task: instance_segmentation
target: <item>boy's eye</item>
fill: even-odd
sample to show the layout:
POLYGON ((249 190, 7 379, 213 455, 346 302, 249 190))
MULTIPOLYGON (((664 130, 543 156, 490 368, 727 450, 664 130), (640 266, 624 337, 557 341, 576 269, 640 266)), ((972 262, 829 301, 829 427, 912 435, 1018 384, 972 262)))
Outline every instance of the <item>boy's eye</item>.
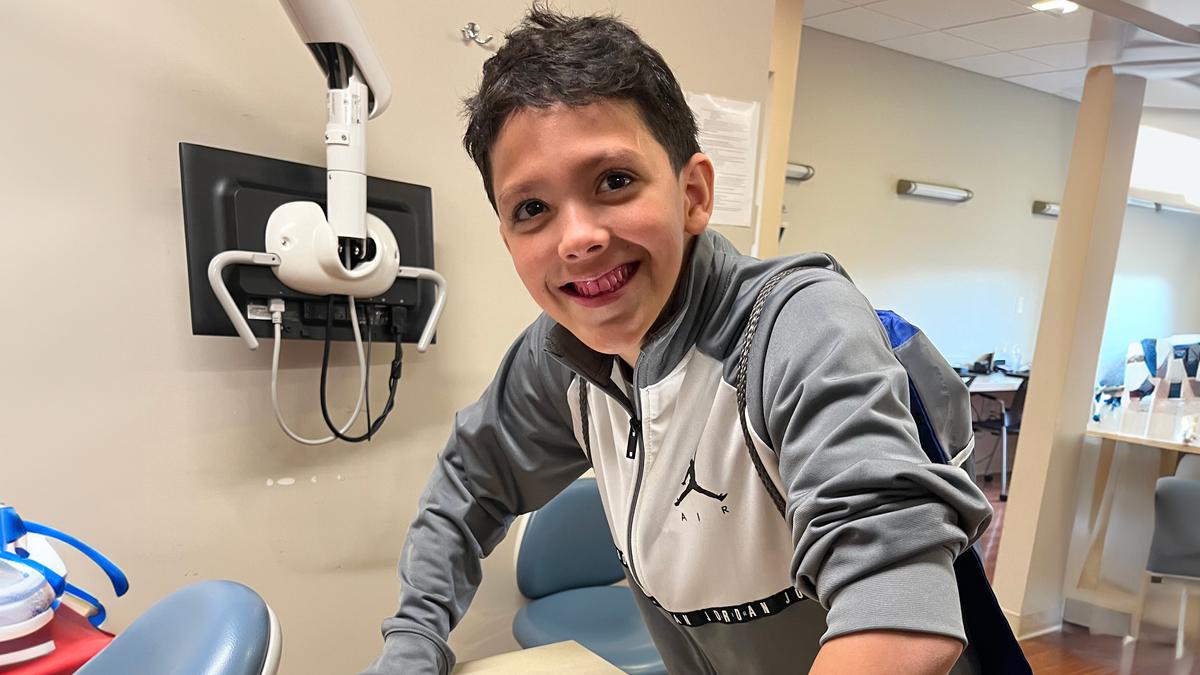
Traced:
POLYGON ((518 205, 513 214, 513 220, 518 222, 530 219, 546 211, 547 207, 543 202, 536 200, 529 200, 518 205))
POLYGON ((633 182, 633 178, 627 174, 618 172, 613 172, 604 176, 602 180, 602 190, 614 191, 626 187, 633 182))

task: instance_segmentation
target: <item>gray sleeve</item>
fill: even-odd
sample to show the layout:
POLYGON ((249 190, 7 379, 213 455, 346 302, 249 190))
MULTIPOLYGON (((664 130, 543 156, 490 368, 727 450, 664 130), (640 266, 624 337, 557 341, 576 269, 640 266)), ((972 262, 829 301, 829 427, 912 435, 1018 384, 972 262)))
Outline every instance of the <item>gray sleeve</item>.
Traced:
POLYGON ((567 401, 571 372, 543 355, 536 323, 511 346, 491 384, 478 401, 458 413, 451 437, 439 457, 419 503, 418 514, 409 528, 399 563, 401 590, 399 612, 383 622, 384 651, 363 675, 447 674, 454 666, 455 657, 445 641, 467 609, 482 579, 481 560, 501 542, 513 517, 539 508, 584 471, 589 464, 575 437, 567 401))
POLYGON ((966 642, 952 561, 983 532, 991 518, 991 508, 964 470, 930 462, 920 447, 917 429, 910 413, 907 375, 893 354, 872 307, 848 280, 830 271, 813 270, 796 273, 774 292, 758 331, 766 344, 755 346, 762 364, 760 409, 768 441, 778 454, 794 548, 792 571, 797 588, 829 609, 823 642, 841 635, 876 629, 916 631, 950 636, 966 642))

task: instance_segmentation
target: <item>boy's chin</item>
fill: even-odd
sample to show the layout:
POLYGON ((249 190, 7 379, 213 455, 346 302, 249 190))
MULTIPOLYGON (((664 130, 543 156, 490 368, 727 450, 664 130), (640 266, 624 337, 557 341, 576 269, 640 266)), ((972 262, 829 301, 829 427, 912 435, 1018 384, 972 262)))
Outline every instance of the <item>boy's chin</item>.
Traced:
POLYGON ((623 353, 628 353, 629 351, 637 351, 636 346, 631 350, 630 344, 640 344, 640 341, 625 343, 615 341, 610 338, 606 339, 600 336, 587 334, 585 331, 578 331, 572 330, 572 332, 582 343, 594 351, 603 354, 618 356, 623 353))

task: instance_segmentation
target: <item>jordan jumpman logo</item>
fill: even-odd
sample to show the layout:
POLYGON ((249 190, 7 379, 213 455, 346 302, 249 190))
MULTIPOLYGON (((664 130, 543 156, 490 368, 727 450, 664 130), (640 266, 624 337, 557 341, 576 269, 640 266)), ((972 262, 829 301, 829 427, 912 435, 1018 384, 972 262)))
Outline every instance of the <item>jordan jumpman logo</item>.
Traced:
POLYGON ((689 467, 685 479, 681 484, 687 486, 675 502, 674 505, 679 506, 685 497, 693 490, 701 494, 714 499, 718 501, 722 501, 726 498, 728 493, 716 494, 704 488, 697 483, 695 472, 695 459, 689 461, 689 467))

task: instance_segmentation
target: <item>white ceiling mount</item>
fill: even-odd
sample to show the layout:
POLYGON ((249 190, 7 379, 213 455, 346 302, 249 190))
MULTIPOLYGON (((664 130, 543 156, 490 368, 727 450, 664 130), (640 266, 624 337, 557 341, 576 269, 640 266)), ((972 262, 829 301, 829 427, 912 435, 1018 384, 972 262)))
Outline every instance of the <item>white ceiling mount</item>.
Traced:
POLYGON ((1200 54, 1197 54, 1197 58, 1126 62, 1114 64, 1113 68, 1116 73, 1123 74, 1137 75, 1148 80, 1155 79, 1185 79, 1200 76, 1200 54))
POLYGON ((1077 0, 1079 5, 1090 8, 1094 11, 1125 22, 1170 40, 1187 44, 1200 45, 1200 31, 1194 28, 1177 22, 1169 18, 1123 0, 1077 0))

